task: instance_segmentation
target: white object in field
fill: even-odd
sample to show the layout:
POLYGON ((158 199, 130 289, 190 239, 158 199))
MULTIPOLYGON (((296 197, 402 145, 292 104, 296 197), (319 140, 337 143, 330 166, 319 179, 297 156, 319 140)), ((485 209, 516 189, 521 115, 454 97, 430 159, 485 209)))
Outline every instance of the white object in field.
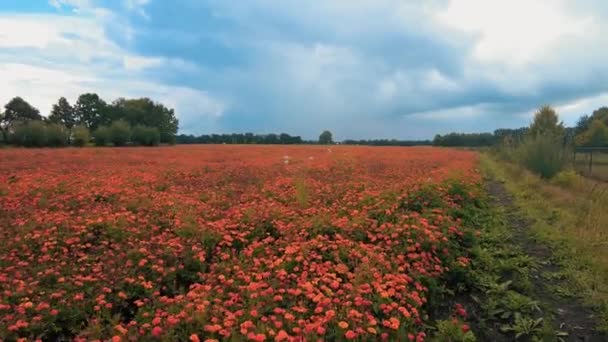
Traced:
POLYGON ((285 164, 289 164, 291 157, 287 155, 286 155, 284 156, 283 157, 283 163, 285 164))

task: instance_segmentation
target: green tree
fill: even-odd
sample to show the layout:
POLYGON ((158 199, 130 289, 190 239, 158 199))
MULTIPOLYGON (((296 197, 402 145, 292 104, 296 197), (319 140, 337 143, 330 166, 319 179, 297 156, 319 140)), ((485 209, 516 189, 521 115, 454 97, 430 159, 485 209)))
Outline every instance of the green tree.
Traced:
POLYGON ((13 97, 5 106, 4 114, 1 116, 0 127, 5 141, 7 141, 9 133, 13 127, 13 125, 19 122, 25 122, 35 120, 42 120, 39 110, 31 105, 20 97, 13 97))
POLYGON ((593 120, 589 126, 589 129, 582 134, 576 137, 576 141, 577 145, 589 147, 601 147, 608 146, 608 127, 605 123, 598 119, 599 120, 593 120))
POLYGON ((608 107, 601 107, 597 109, 592 113, 590 120, 599 120, 603 122, 604 124, 608 125, 608 107))
POLYGON ((58 147, 67 145, 69 141, 69 136, 70 132, 66 127, 60 124, 51 123, 46 125, 46 133, 47 145, 50 146, 58 147))
POLYGON ((562 122, 559 122, 559 118, 557 114, 553 108, 549 106, 543 106, 535 113, 533 121, 528 132, 530 136, 534 137, 550 135, 556 137, 563 136, 564 132, 564 127, 562 122))
POLYGON ((136 144, 146 146, 157 146, 160 142, 160 133, 157 127, 149 127, 141 125, 137 125, 133 128, 132 135, 132 141, 136 144))
POLYGON ((51 122, 64 125, 66 127, 71 130, 76 122, 76 118, 74 109, 69 103, 65 97, 61 97, 58 101, 58 103, 54 104, 50 114, 48 118, 51 122))
POLYGON ((98 126, 110 124, 111 120, 106 102, 94 93, 87 93, 79 96, 79 97, 74 107, 75 118, 76 123, 84 126, 91 130, 96 130, 98 126))
POLYGON ((575 134, 577 135, 582 133, 586 131, 589 127, 592 120, 590 119, 592 118, 587 115, 582 115, 577 122, 575 128, 575 134))
POLYGON ((112 143, 116 146, 123 146, 127 144, 130 140, 131 136, 131 128, 128 122, 123 120, 119 120, 112 123, 109 128, 109 138, 112 143))
POLYGON ((166 107, 163 104, 155 102, 148 98, 131 99, 119 98, 112 103, 111 108, 113 119, 120 118, 125 120, 133 126, 140 125, 157 128, 160 134, 161 142, 166 143, 173 143, 177 132, 179 122, 175 115, 174 110, 166 107))
POLYGON ((106 146, 110 141, 110 131, 108 126, 100 126, 94 131, 93 132, 93 139, 96 146, 106 146))
POLYGON ((75 146, 82 147, 86 145, 90 140, 90 133, 88 129, 86 127, 82 126, 75 126, 72 130, 72 142, 75 146))
POLYGON ((41 147, 46 146, 47 142, 47 130, 46 126, 42 121, 36 120, 29 121, 20 121, 14 124, 11 138, 11 142, 18 145, 29 147, 41 147))
POLYGON ((323 131, 319 137, 319 143, 322 144, 333 144, 333 139, 332 134, 330 131, 326 130, 324 131, 323 131))

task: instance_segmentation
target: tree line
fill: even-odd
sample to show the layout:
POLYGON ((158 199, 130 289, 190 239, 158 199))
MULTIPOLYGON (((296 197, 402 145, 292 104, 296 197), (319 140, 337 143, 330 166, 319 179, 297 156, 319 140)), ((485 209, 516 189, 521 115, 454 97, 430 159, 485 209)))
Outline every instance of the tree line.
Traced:
POLYGON ((155 102, 148 98, 139 98, 133 99, 119 98, 108 104, 95 93, 87 93, 79 96, 75 104, 71 105, 66 98, 62 97, 53 106, 48 116, 42 116, 39 110, 20 97, 14 97, 4 107, 4 111, 0 113, 0 124, 1 138, 4 143, 26 146, 62 146, 69 145, 84 146, 92 141, 98 146, 104 146, 110 144, 121 146, 129 144, 144 145, 157 145, 161 143, 174 143, 179 123, 174 111, 161 103, 155 102))
MULTIPOLYGON (((198 136, 181 134, 176 136, 176 143, 179 144, 278 144, 282 145, 299 144, 317 144, 326 145, 335 143, 331 131, 323 131, 320 135, 318 140, 305 140, 300 136, 292 136, 286 133, 276 134, 272 133, 268 134, 240 133, 224 134, 205 134, 198 136)), ((349 145, 386 146, 411 146, 430 145, 433 143, 429 140, 407 140, 385 139, 357 140, 351 139, 346 139, 339 144, 349 145)))
POLYGON ((342 144, 347 145, 355 145, 378 146, 418 146, 431 145, 433 141, 427 140, 408 140, 386 139, 379 139, 361 140, 347 139, 342 142, 342 144))
POLYGON ((205 134, 198 136, 181 134, 176 137, 176 143, 179 144, 298 144, 315 143, 312 141, 305 141, 299 136, 292 136, 286 133, 275 134, 233 133, 231 134, 205 134))

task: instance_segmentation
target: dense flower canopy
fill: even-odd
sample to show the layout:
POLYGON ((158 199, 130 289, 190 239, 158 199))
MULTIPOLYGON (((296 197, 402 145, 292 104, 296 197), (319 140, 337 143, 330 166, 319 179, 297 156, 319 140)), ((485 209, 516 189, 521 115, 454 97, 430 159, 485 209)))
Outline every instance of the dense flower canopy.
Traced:
POLYGON ((154 337, 197 341, 207 339, 268 340, 285 341, 305 339, 424 339, 429 279, 437 278, 451 267, 467 267, 468 257, 456 246, 463 235, 460 222, 442 209, 423 210, 436 199, 457 207, 459 197, 438 184, 450 177, 474 184, 478 179, 473 152, 431 148, 387 148, 299 146, 183 146, 156 148, 32 150, 18 149, 0 150, 0 304, 0 339, 29 338, 55 339, 59 338, 131 340, 154 337), (426 186, 435 186, 427 198, 411 195, 424 193, 426 186))

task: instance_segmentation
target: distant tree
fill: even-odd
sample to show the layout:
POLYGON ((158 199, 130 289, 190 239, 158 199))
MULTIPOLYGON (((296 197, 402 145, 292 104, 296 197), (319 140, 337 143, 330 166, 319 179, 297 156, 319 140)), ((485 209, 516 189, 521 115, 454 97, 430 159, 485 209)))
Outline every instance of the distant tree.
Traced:
POLYGON ((95 131, 99 126, 111 124, 111 120, 106 102, 96 94, 92 93, 87 93, 79 96, 79 97, 74 107, 75 118, 76 123, 83 125, 89 129, 95 131))
POLYGON ((608 126, 598 119, 592 121, 588 129, 584 132, 576 137, 576 144, 579 145, 589 147, 603 147, 608 146, 608 126))
POLYGON ((1 110, 0 112, 0 131, 2 134, 0 135, 0 139, 2 139, 0 142, 0 143, 4 144, 8 143, 8 137, 4 129, 2 124, 4 120, 4 114, 1 110))
POLYGON ((31 120, 29 121, 19 121, 14 124, 12 133, 11 138, 11 142, 18 145, 29 147, 41 147, 46 146, 47 142, 47 130, 46 126, 42 121, 38 120, 31 120))
POLYGON ((327 131, 323 131, 319 137, 319 143, 322 144, 333 144, 333 141, 332 134, 330 131, 326 130, 327 131))
POLYGON ((496 137, 491 133, 450 133, 445 135, 436 135, 433 141, 433 145, 438 146, 446 146, 450 147, 461 146, 471 147, 490 146, 496 143, 496 137))
POLYGON ((575 128, 575 134, 580 134, 586 131, 589 127, 592 120, 590 116, 586 115, 582 115, 577 122, 575 128))
POLYGON ((109 128, 109 138, 112 143, 116 146, 123 146, 127 144, 130 140, 131 136, 131 128, 128 122, 123 120, 113 121, 109 128))
POLYGON ((603 122, 604 124, 608 125, 608 107, 601 107, 597 109, 592 113, 590 120, 599 120, 603 122))
POLYGON ((157 103, 148 98, 130 99, 119 98, 113 102, 110 109, 112 118, 115 120, 119 118, 124 120, 133 126, 140 125, 157 128, 160 134, 161 142, 166 143, 174 143, 177 132, 179 122, 175 115, 174 110, 166 107, 162 103, 157 103))
POLYGON ((136 125, 132 131, 132 141, 136 144, 146 146, 157 146, 160 142, 160 133, 157 127, 149 127, 141 125, 136 125))
POLYGON ((559 122, 559 118, 557 114, 553 108, 549 106, 543 106, 535 113, 533 121, 529 129, 528 134, 533 137, 544 136, 549 136, 558 137, 563 136, 564 132, 564 127, 562 122, 559 122))
POLYGON ((90 140, 90 133, 88 129, 86 127, 82 126, 74 126, 72 129, 72 142, 75 146, 82 147, 86 145, 90 140))
POLYGON ((108 126, 100 126, 94 131, 93 132, 93 140, 96 146, 106 146, 110 141, 110 131, 108 126))
POLYGON ((54 104, 48 119, 51 122, 64 125, 66 127, 70 130, 74 126, 76 122, 76 118, 75 114, 74 109, 69 103, 65 97, 61 97, 58 101, 58 103, 54 104))
POLYGON ((7 141, 9 133, 11 130, 13 125, 19 122, 25 122, 35 120, 42 120, 39 110, 32 106, 20 97, 15 97, 8 102, 5 106, 5 111, 1 117, 0 126, 5 141, 7 141))
POLYGON ((59 147, 67 145, 69 141, 69 130, 64 126, 60 124, 52 123, 46 124, 46 138, 48 146, 59 147))

